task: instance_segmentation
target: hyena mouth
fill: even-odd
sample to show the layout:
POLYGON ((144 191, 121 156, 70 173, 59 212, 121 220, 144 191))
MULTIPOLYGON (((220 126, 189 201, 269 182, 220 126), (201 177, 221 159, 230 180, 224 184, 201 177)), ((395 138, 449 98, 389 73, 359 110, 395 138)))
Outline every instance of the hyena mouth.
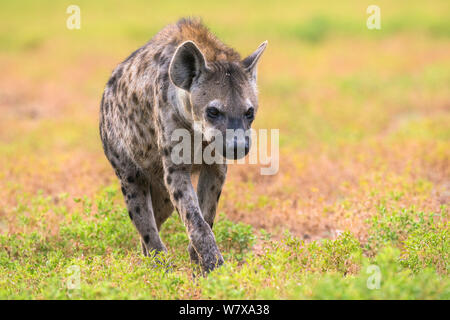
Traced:
POLYGON ((235 139, 230 140, 226 140, 223 145, 222 152, 222 156, 227 159, 234 160, 242 159, 243 158, 249 153, 250 147, 250 140, 247 136, 245 139, 238 140, 235 136, 235 139))

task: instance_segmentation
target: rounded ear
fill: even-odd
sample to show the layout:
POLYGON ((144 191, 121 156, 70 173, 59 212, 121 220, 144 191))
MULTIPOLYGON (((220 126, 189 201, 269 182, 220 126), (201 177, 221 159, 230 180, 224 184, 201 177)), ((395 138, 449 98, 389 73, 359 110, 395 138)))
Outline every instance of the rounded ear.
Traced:
POLYGON ((169 76, 174 85, 183 89, 189 91, 194 79, 199 76, 200 73, 207 70, 206 61, 202 53, 194 42, 190 41, 186 41, 179 45, 174 54, 170 63, 169 70, 169 76))
POLYGON ((259 60, 259 59, 266 48, 268 43, 267 39, 250 55, 243 60, 242 59, 242 64, 247 72, 250 74, 251 78, 252 81, 256 81, 257 71, 257 64, 259 60))

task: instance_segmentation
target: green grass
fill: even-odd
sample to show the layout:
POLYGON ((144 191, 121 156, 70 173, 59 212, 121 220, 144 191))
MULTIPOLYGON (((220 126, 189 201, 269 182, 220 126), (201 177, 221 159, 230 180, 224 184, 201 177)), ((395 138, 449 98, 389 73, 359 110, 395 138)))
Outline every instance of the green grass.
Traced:
POLYGON ((191 298, 220 299, 444 299, 450 299, 448 224, 443 223, 448 213, 444 206, 441 212, 427 215, 410 210, 387 212, 385 208, 380 208, 381 215, 371 221, 370 238, 364 246, 349 232, 342 233, 334 240, 323 240, 306 243, 287 232, 281 240, 272 240, 268 232, 258 232, 248 225, 232 222, 221 216, 214 228, 216 238, 226 260, 226 264, 205 277, 199 275, 196 268, 190 264, 186 248, 189 241, 178 216, 174 214, 164 226, 161 233, 169 251, 167 255, 151 258, 141 256, 137 235, 124 207, 116 204, 118 189, 113 186, 103 189, 93 200, 86 197, 72 199, 64 193, 57 200, 39 195, 26 197, 14 210, 22 226, 34 226, 34 231, 0 236, 0 299, 7 299, 168 299, 191 298), (48 233, 53 227, 47 224, 44 217, 49 211, 63 219, 56 233, 48 233), (74 271, 79 272, 79 289, 71 289, 67 282, 73 279, 74 271), (378 289, 370 287, 370 281, 374 281, 373 264, 380 273, 378 289), (259 254, 251 250, 256 241, 263 247, 259 254), (73 202, 77 204, 70 210, 59 202, 73 202))

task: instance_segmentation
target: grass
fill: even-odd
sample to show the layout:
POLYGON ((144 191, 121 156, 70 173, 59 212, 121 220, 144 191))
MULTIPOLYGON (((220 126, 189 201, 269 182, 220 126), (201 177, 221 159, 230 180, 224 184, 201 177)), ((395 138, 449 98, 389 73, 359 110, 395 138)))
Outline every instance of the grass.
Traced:
POLYGON ((206 278, 199 276, 197 268, 190 264, 186 248, 188 239, 178 216, 173 215, 162 229, 163 240, 169 248, 168 254, 154 258, 146 258, 140 255, 139 244, 125 208, 116 203, 118 190, 113 185, 104 189, 96 198, 72 199, 67 195, 61 195, 58 201, 74 201, 77 205, 71 210, 49 197, 39 196, 28 199, 15 209, 24 228, 35 226, 33 231, 0 236, 0 299, 192 299, 398 299, 450 299, 449 262, 448 252, 449 242, 448 225, 443 222, 447 217, 447 208, 443 206, 441 212, 428 215, 412 210, 388 213, 385 208, 380 208, 381 218, 372 218, 369 239, 364 246, 351 232, 344 232, 333 240, 328 239, 306 242, 286 231, 281 239, 275 240, 265 231, 258 232, 249 225, 231 222, 222 215, 214 229, 218 243, 227 261, 226 265, 213 272, 206 278), (49 227, 41 217, 49 212, 62 217, 58 232, 48 233, 49 227), (374 265, 379 273, 379 289, 370 286, 374 265), (260 251, 251 251, 258 242, 260 251), (79 287, 74 288, 70 285, 79 283, 79 287))
POLYGON ((450 86, 448 1, 380 1, 382 30, 366 29, 366 4, 353 0, 343 3, 285 1, 281 2, 231 1, 220 3, 208 1, 166 2, 128 1, 124 3, 81 1, 81 30, 66 29, 66 8, 71 2, 38 1, 0 1, 0 111, 0 298, 5 299, 312 299, 449 299, 449 233, 448 216, 450 164, 450 86), (255 123, 256 128, 280 128, 280 170, 275 176, 261 176, 258 165, 230 166, 213 231, 227 263, 204 279, 189 262, 185 229, 175 212, 160 232, 170 252, 156 260, 142 257, 138 237, 126 213, 115 175, 103 154, 98 135, 98 107, 103 88, 113 67, 166 24, 188 15, 201 16, 213 32, 244 55, 253 51, 264 39, 270 42, 259 67, 260 108, 255 123), (80 289, 71 289, 79 281, 80 289))

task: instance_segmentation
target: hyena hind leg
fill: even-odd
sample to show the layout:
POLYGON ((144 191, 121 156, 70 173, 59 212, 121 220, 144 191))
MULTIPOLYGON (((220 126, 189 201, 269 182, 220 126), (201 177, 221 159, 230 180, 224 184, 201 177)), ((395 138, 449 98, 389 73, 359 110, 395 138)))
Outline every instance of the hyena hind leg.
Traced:
POLYGON ((151 184, 151 192, 152 202, 154 214, 156 225, 158 230, 160 230, 163 223, 170 217, 174 210, 174 207, 170 199, 170 196, 168 192, 166 187, 159 181, 163 181, 163 176, 159 179, 154 179, 151 184))
POLYGON ((143 172, 134 165, 131 165, 121 172, 120 176, 122 192, 126 202, 129 215, 140 235, 143 254, 147 256, 150 252, 154 251, 156 253, 167 250, 160 238, 154 215, 149 179, 143 174, 143 172))

